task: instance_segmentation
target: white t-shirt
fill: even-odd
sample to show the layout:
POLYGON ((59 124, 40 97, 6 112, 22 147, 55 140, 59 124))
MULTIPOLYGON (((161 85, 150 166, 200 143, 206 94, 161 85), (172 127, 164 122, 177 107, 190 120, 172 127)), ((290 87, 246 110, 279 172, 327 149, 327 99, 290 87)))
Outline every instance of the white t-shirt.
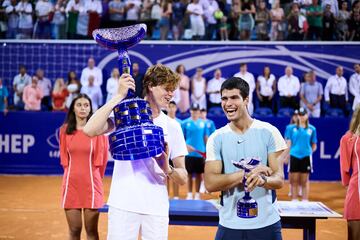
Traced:
POLYGON ((209 93, 209 100, 212 103, 221 103, 221 96, 220 92, 222 83, 225 81, 225 78, 222 78, 222 77, 218 79, 214 78, 210 80, 209 81, 207 84, 207 90, 206 88, 207 93, 209 93), (219 91, 219 93, 210 93, 209 92, 213 92, 215 91, 219 91))
POLYGON ((95 66, 91 69, 88 67, 87 67, 82 70, 81 79, 80 79, 82 86, 88 86, 88 79, 90 75, 94 76, 95 80, 94 81, 94 85, 98 86, 102 87, 101 86, 103 82, 103 77, 101 69, 95 66))
MULTIPOLYGON (((146 159, 131 161, 119 161, 115 160, 109 197, 108 201, 108 205, 122 210, 133 212, 141 214, 146 214, 160 216, 168 216, 169 212, 169 207, 168 194, 166 184, 166 176, 154 158, 146 158, 146 159)), ((180 156, 184 156, 188 154, 185 142, 180 126, 174 118, 173 120, 162 112, 158 117, 154 119, 154 124, 163 128, 165 140, 168 144, 170 153, 170 158, 173 159, 180 156)))
POLYGON ((33 22, 32 15, 30 14, 25 14, 21 12, 25 11, 27 13, 32 13, 33 11, 32 6, 30 3, 26 2, 19 2, 16 7, 16 10, 19 14, 19 28, 22 29, 28 29, 33 27, 33 22))
POLYGON ((43 1, 41 0, 37 2, 35 6, 35 10, 37 11, 38 16, 40 16, 40 17, 48 15, 53 9, 53 7, 52 3, 51 3, 47 1, 43 1))
POLYGON ((276 80, 274 75, 272 74, 270 74, 269 78, 267 81, 263 75, 259 76, 258 77, 258 81, 260 85, 260 94, 263 96, 270 96, 274 94, 273 90, 272 88, 275 80, 276 80))

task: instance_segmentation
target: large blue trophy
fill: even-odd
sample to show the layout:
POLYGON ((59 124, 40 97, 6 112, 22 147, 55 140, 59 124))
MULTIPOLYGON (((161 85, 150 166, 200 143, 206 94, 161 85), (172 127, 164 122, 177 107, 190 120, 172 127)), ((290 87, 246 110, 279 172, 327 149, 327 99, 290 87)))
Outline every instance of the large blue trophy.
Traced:
MULTIPOLYGON (((246 181, 246 177, 244 176, 243 180, 244 190, 245 190, 245 194, 243 198, 238 200, 237 205, 237 216, 241 218, 252 218, 257 217, 258 213, 258 205, 256 201, 250 196, 250 192, 247 191, 246 181)), ((238 162, 233 162, 233 165, 245 171, 245 174, 249 173, 250 171, 260 164, 260 161, 255 159, 250 158, 248 159, 242 159, 238 162)))
MULTIPOLYGON (((116 131, 109 135, 110 150, 112 157, 116 160, 135 160, 153 157, 162 153, 164 149, 164 136, 162 128, 154 125, 152 119, 152 112, 148 102, 138 97, 134 98, 134 91, 129 90, 127 98, 114 107, 114 111, 116 131)), ((127 50, 141 41, 145 35, 147 28, 145 24, 138 24, 121 28, 101 29, 93 30, 93 36, 98 44, 109 49, 118 51, 119 56, 118 60, 121 73, 132 74, 131 62, 127 50)))

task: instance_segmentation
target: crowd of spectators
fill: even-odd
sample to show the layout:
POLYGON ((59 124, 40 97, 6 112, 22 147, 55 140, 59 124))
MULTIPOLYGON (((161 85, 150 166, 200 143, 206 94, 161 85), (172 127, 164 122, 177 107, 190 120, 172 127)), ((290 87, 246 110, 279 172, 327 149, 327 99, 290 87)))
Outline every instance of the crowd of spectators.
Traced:
MULTIPOLYGON (((354 64, 354 72, 348 80, 343 75, 343 66, 337 66, 331 76, 324 82, 317 80, 316 71, 310 71, 301 76, 294 75, 291 65, 284 68, 284 76, 275 76, 271 71, 270 67, 265 65, 263 73, 255 77, 248 68, 247 63, 240 63, 239 72, 233 76, 240 77, 249 83, 250 89, 248 110, 250 115, 259 116, 291 116, 294 110, 302 107, 306 109, 310 117, 317 117, 330 115, 347 116, 360 101, 360 64, 354 64)), ((80 93, 86 93, 92 100, 94 110, 97 109, 115 93, 120 75, 119 69, 114 68, 104 82, 102 71, 97 67, 94 59, 90 56, 86 67, 82 71, 79 79, 74 71, 68 72, 68 79, 59 78, 51 80, 47 78, 43 70, 39 68, 32 77, 28 73, 24 65, 19 67, 19 72, 13 79, 11 85, 14 89, 7 89, 0 78, 0 111, 6 112, 9 108, 14 110, 51 111, 66 111, 73 98, 80 93)), ((222 84, 228 76, 223 77, 221 69, 215 69, 212 79, 206 79, 203 75, 203 68, 197 68, 194 76, 187 76, 184 65, 178 65, 176 71, 180 76, 180 83, 174 94, 173 100, 178 108, 178 113, 185 117, 189 112, 191 104, 197 104, 200 109, 207 109, 212 113, 222 114, 220 88, 222 84)), ((136 96, 142 97, 142 81, 144 69, 140 70, 139 65, 135 62, 132 66, 134 78, 136 82, 136 96)))
POLYGON ((87 39, 92 38, 92 31, 97 28, 118 27, 129 25, 141 22, 148 25, 147 39, 202 40, 293 40, 360 41, 360 0, 267 0, 162 0, 59 0, 2 0, 0 7, 0 38, 19 39, 87 39))

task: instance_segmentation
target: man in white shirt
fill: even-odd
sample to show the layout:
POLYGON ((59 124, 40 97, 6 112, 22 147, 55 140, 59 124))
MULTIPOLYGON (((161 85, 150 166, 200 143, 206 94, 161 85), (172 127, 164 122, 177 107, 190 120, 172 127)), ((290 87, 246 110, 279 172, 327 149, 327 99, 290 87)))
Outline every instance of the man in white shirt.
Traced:
POLYGON ((354 68, 355 73, 351 75, 349 82, 349 90, 350 92, 354 97, 352 109, 355 110, 356 106, 360 103, 360 64, 356 64, 355 63, 354 68))
POLYGON ((215 70, 214 74, 214 78, 208 81, 207 86, 206 93, 209 94, 209 101, 208 108, 215 107, 221 107, 221 98, 220 91, 222 83, 226 80, 222 77, 222 73, 220 69, 219 68, 215 70))
MULTIPOLYGON (((150 158, 134 161, 115 161, 113 174, 108 203, 109 207, 108 232, 108 240, 130 240, 137 239, 140 231, 143 239, 160 240, 168 240, 169 207, 168 194, 166 186, 166 177, 171 178, 175 182, 182 185, 186 184, 187 178, 187 174, 185 167, 184 156, 187 155, 187 149, 180 125, 177 122, 164 114, 161 109, 167 107, 180 80, 179 76, 164 65, 158 64, 149 68, 145 74, 143 84, 145 92, 145 98, 151 107, 154 124, 163 128, 167 149, 161 156, 157 158, 150 158), (170 167, 168 156, 172 159, 174 167, 170 167), (158 161, 159 159, 164 162, 161 166, 158 161)), ((114 107, 125 98, 129 89, 135 90, 135 81, 129 74, 123 74, 120 78, 118 91, 116 95, 102 107, 95 112, 84 128, 84 132, 91 137, 97 135, 101 135, 114 129, 114 124, 113 119, 109 117, 114 107)))
POLYGON ((26 67, 23 65, 22 64, 19 68, 19 74, 15 76, 13 81, 14 97, 13 102, 14 100, 14 104, 17 110, 23 110, 24 108, 24 103, 22 99, 23 89, 24 91, 25 86, 31 83, 31 77, 26 72, 26 67))
POLYGON ((280 108, 284 108, 288 107, 289 108, 298 109, 299 107, 299 103, 297 97, 299 93, 300 89, 300 83, 299 78, 293 75, 293 70, 291 66, 287 66, 285 70, 285 75, 279 78, 278 84, 278 88, 280 99, 280 108))
POLYGON ((204 13, 204 11, 203 7, 199 2, 199 0, 193 0, 193 2, 188 5, 186 11, 187 15, 188 13, 190 17, 190 22, 192 33, 193 40, 199 40, 204 37, 205 33, 205 25, 203 17, 204 13))
POLYGON ((90 98, 92 103, 92 108, 94 112, 102 105, 103 101, 103 95, 101 90, 99 86, 94 85, 94 76, 90 75, 88 80, 88 84, 84 86, 82 86, 81 91, 81 93, 87 94, 90 98))
POLYGON ((28 2, 28 0, 21 0, 16 6, 16 11, 19 15, 19 22, 17 39, 28 39, 32 37, 33 27, 33 17, 32 19, 33 9, 31 3, 28 2))
POLYGON ((213 40, 213 36, 214 32, 216 32, 217 25, 217 21, 214 16, 215 10, 216 12, 219 8, 219 6, 216 0, 201 0, 200 2, 203 7, 204 11, 205 20, 206 32, 206 40, 213 40))
POLYGON ((52 109, 52 102, 51 98, 52 88, 52 83, 49 78, 44 77, 44 70, 42 69, 38 69, 36 72, 36 76, 38 79, 38 85, 42 91, 43 93, 43 97, 41 101, 41 106, 44 110, 51 111, 52 109))
POLYGON ((37 21, 36 38, 41 39, 49 39, 51 34, 51 31, 50 26, 51 28, 50 21, 53 20, 49 18, 50 14, 52 14, 54 10, 52 3, 47 0, 39 0, 36 4, 35 8, 37 19, 37 21))
POLYGON ((338 108, 342 109, 345 113, 346 108, 346 104, 348 100, 348 96, 347 83, 346 79, 343 76, 343 67, 339 66, 336 69, 336 74, 332 76, 328 79, 326 84, 324 93, 325 101, 329 104, 331 108, 338 108))
POLYGON ((253 99, 253 94, 256 87, 254 76, 253 74, 247 71, 247 64, 245 63, 241 63, 240 66, 240 72, 236 73, 234 76, 234 77, 238 77, 246 81, 249 85, 249 96, 248 109, 250 116, 252 115, 254 110, 253 99))
POLYGON ((137 0, 127 0, 126 2, 125 0, 126 8, 126 20, 131 21, 136 21, 139 19, 141 7, 141 1, 137 0))
POLYGON ((90 75, 94 76, 94 85, 98 86, 102 87, 101 86, 103 82, 103 75, 101 69, 95 66, 95 61, 93 57, 90 57, 88 60, 88 67, 84 68, 82 71, 80 80, 83 87, 88 85, 88 80, 90 75))

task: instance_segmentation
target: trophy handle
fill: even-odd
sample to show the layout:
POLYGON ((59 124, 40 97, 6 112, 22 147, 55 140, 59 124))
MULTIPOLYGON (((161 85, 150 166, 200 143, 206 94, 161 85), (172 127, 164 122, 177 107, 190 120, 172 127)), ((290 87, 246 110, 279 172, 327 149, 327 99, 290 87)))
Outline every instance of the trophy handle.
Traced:
MULTIPOLYGON (((118 62, 120 73, 121 76, 124 72, 125 73, 132 75, 132 67, 131 63, 130 58, 126 49, 119 49, 118 52, 118 62)), ((129 89, 127 94, 126 99, 133 98, 135 97, 135 92, 131 89, 129 89)))

